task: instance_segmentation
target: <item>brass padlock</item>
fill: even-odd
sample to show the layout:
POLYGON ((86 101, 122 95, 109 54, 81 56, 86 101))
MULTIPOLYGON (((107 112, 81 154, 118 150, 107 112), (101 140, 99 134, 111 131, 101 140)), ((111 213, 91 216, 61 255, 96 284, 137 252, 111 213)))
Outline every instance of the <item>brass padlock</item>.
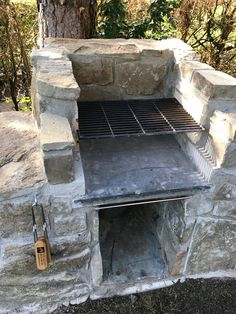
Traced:
POLYGON ((48 238, 47 227, 46 221, 44 213, 43 206, 41 205, 37 202, 37 198, 35 196, 35 201, 33 205, 32 206, 33 229, 34 241, 34 245, 36 260, 36 265, 39 270, 44 270, 48 267, 50 262, 51 262, 51 255, 49 242, 48 238), (40 213, 42 217, 43 225, 43 231, 44 235, 40 237, 38 237, 37 230, 37 226, 35 216, 35 212, 37 209, 40 213))

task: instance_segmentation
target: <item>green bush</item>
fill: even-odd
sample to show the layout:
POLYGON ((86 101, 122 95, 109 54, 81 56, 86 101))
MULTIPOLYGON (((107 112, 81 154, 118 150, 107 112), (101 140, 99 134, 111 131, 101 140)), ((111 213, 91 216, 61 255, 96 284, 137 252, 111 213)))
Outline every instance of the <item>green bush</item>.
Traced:
POLYGON ((37 14, 36 3, 32 3, 28 1, 20 2, 12 2, 8 0, 0 0, 0 46, 1 50, 0 67, 0 73, 3 74, 7 86, 5 87, 10 91, 12 101, 14 104, 15 110, 19 110, 18 104, 23 95, 29 97, 31 78, 31 68, 29 58, 30 51, 35 44, 38 29, 37 22, 37 14))

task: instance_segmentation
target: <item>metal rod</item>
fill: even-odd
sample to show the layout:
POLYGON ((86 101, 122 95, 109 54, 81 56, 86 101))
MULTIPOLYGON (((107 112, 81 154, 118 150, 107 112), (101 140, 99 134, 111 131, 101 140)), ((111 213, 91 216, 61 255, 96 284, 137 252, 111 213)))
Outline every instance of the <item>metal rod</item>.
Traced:
POLYGON ((183 197, 170 198, 165 199, 161 199, 146 201, 139 201, 130 203, 126 203, 106 205, 103 206, 103 205, 95 207, 95 210, 107 209, 114 208, 123 207, 139 205, 150 204, 154 203, 158 203, 172 201, 183 200, 188 199, 191 197, 189 196, 185 196, 183 197))

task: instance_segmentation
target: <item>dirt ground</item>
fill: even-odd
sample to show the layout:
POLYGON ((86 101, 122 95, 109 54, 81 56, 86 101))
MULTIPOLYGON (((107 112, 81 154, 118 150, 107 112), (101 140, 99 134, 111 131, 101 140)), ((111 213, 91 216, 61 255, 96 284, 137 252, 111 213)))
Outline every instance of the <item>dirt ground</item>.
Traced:
POLYGON ((115 297, 106 299, 102 299, 94 301, 88 300, 84 303, 79 305, 71 305, 68 307, 62 307, 53 312, 56 314, 63 314, 67 313, 72 314, 140 314, 174 314, 178 313, 185 314, 236 314, 236 279, 209 279, 201 280, 203 279, 192 280, 187 280, 183 283, 179 282, 170 287, 148 292, 122 297, 115 297))

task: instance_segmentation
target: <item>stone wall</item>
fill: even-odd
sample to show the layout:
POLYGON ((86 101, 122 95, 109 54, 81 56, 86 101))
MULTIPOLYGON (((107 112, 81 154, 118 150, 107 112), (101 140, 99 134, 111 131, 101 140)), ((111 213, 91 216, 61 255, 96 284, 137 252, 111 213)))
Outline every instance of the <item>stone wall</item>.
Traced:
POLYGON ((33 74, 32 84, 34 117, 27 113, 0 113, 0 153, 0 313, 49 313, 61 304, 80 303, 89 297, 93 299, 106 296, 133 293, 163 287, 188 277, 236 277, 236 247, 235 243, 236 223, 236 143, 235 136, 236 80, 199 62, 198 58, 191 48, 178 40, 170 40, 158 42, 149 40, 75 40, 55 39, 48 41, 48 47, 32 52, 33 74), (173 97, 174 95, 198 122, 202 122, 206 128, 205 132, 198 134, 187 134, 175 136, 182 148, 192 159, 212 185, 211 191, 198 194, 184 201, 160 203, 152 207, 159 217, 156 232, 161 242, 162 252, 168 271, 164 279, 142 278, 132 282, 103 282, 103 273, 99 242, 99 220, 98 213, 93 206, 80 206, 73 201, 85 194, 85 186, 79 151, 79 146, 75 139, 77 124, 77 100, 136 98, 149 97, 173 97), (48 226, 53 261, 47 270, 41 271, 36 270, 33 243, 31 207, 36 193, 44 207, 48 226))

